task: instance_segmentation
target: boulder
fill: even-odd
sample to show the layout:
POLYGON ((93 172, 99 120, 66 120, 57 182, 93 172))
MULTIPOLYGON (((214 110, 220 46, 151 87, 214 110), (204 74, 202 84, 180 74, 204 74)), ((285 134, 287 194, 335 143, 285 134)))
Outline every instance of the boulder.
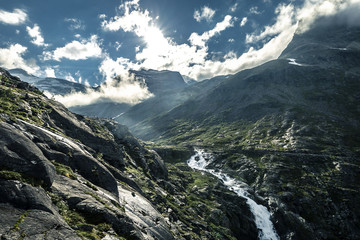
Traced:
POLYGON ((118 196, 118 187, 117 182, 113 175, 98 161, 94 158, 88 155, 86 155, 80 152, 77 152, 73 154, 70 162, 70 166, 74 169, 78 170, 79 173, 84 177, 94 184, 104 188, 109 191, 118 196))
POLYGON ((56 211, 52 204, 50 199, 42 188, 38 187, 34 187, 28 184, 15 180, 0 180, 0 189, 2 194, 0 196, 0 203, 8 203, 19 208, 26 209, 36 209, 48 212, 54 214, 56 211))
POLYGON ((43 181, 45 186, 50 187, 53 181, 55 173, 55 169, 53 165, 47 159, 37 145, 26 136, 26 132, 20 130, 9 124, 4 122, 0 122, 0 167, 6 170, 13 171, 25 174, 39 180, 43 181))

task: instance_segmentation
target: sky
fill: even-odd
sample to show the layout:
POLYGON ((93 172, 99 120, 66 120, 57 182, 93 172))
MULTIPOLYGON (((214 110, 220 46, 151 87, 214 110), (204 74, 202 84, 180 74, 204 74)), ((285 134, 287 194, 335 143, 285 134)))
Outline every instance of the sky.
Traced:
POLYGON ((185 78, 190 78, 199 81, 220 75, 233 74, 244 69, 251 68, 278 57, 290 41, 296 31, 306 31, 319 16, 330 15, 347 8, 359 5, 360 0, 208 0, 108 0, 104 1, 92 0, 63 0, 59 1, 39 0, 14 0, 10 1, 0 0, 0 66, 10 69, 21 68, 34 75, 42 77, 56 77, 93 86, 111 82, 116 75, 129 79, 128 70, 150 69, 179 71, 185 78))

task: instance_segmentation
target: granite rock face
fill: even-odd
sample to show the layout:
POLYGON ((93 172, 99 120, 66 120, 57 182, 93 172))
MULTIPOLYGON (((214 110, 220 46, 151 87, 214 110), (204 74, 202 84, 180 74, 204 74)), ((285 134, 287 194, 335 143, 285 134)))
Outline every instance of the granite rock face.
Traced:
MULTIPOLYGON (((185 158, 177 159, 179 166, 171 166, 171 172, 163 158, 151 147, 134 137, 127 128, 114 121, 103 119, 95 119, 73 114, 60 104, 47 98, 35 88, 10 75, 6 71, 1 69, 0 98, 0 220, 0 238, 5 239, 150 239, 218 239, 232 239, 236 238, 255 239, 258 234, 251 215, 243 199, 228 196, 229 192, 210 176, 204 176, 185 166, 185 158), (191 192, 199 181, 207 186, 204 191, 191 192)), ((192 151, 184 149, 190 152, 180 156, 189 156, 192 151)), ((167 159, 174 161, 174 157, 167 159)))

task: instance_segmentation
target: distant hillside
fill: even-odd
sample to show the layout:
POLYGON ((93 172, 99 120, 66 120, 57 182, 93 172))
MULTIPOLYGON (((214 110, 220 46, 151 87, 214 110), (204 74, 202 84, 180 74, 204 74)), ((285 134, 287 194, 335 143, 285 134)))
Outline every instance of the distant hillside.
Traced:
POLYGON ((70 94, 68 93, 75 92, 85 92, 87 88, 85 85, 68 81, 63 79, 53 78, 40 78, 29 74, 25 71, 21 69, 13 69, 8 71, 10 72, 10 73, 18 77, 24 81, 34 85, 34 86, 43 91, 46 91, 52 94, 63 95, 70 94))
MULTIPOLYGON (((305 126, 318 121, 322 124, 330 124, 335 129, 342 129, 340 132, 352 135, 359 125, 359 95, 358 97, 360 69, 360 50, 356 47, 360 40, 360 30, 356 28, 347 28, 343 26, 325 26, 321 25, 301 35, 296 35, 291 43, 278 60, 271 61, 253 69, 243 71, 220 82, 202 94, 196 95, 168 112, 164 112, 130 126, 135 134, 145 139, 159 140, 162 138, 171 139, 176 142, 201 137, 202 133, 212 126, 225 124, 244 125, 249 127, 262 119, 272 119, 276 122, 289 116, 296 122, 305 126)), ((341 138, 351 138, 349 135, 341 138)), ((269 137, 270 145, 272 137, 269 137)), ((206 82, 202 83, 206 86, 206 82)))
POLYGON ((192 84, 192 85, 182 89, 174 89, 157 95, 138 104, 133 106, 126 111, 122 114, 114 119, 119 122, 128 126, 131 128, 138 123, 143 121, 166 113, 177 106, 182 104, 188 100, 197 96, 205 94, 212 88, 218 84, 225 79, 231 76, 219 76, 211 79, 206 80, 192 84))
MULTIPOLYGON (((187 86, 179 72, 166 71, 146 70, 142 70, 140 71, 132 71, 135 77, 139 81, 144 81, 144 84, 147 86, 148 90, 156 96, 163 98, 163 96, 167 96, 173 92, 177 93, 181 91, 187 86)), ((124 103, 108 102, 100 102, 89 105, 83 106, 70 107, 71 111, 84 115, 89 116, 93 116, 111 118, 116 118, 124 113, 133 106, 124 103)), ((155 108, 158 106, 152 106, 155 108)), ((151 109, 147 109, 147 111, 151 109)))

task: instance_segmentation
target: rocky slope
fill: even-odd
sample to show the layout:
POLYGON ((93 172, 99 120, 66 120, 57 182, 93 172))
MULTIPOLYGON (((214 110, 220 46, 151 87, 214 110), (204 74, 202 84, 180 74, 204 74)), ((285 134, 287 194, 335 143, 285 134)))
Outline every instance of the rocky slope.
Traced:
POLYGON ((4 70, 0 68, 0 234, 1 239, 234 239, 256 239, 258 232, 254 224, 253 217, 245 201, 229 191, 213 177, 191 170, 184 162, 191 154, 191 150, 180 148, 155 147, 149 146, 133 137, 125 127, 113 121, 89 118, 71 113, 62 105, 45 97, 38 89, 12 76, 4 70), (169 163, 165 164, 160 155, 169 163))

